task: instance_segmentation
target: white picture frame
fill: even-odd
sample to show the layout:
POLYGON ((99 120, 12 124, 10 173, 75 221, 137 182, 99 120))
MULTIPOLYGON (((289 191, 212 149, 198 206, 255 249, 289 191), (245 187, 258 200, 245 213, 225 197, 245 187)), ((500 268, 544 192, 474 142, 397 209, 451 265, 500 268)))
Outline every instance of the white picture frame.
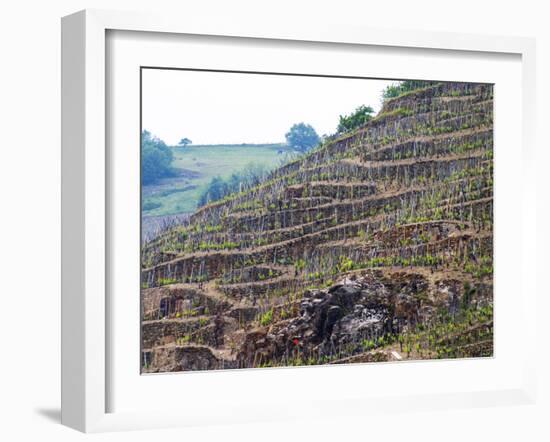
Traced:
MULTIPOLYGON (((198 19, 181 22, 180 18, 87 9, 62 19, 62 354, 62 423, 85 432, 238 422, 253 422, 293 417, 293 409, 283 410, 278 407, 259 407, 244 396, 238 399, 241 414, 231 410, 206 415, 203 408, 197 406, 196 413, 184 412, 175 408, 155 411, 109 411, 108 397, 111 388, 109 370, 111 354, 108 337, 111 318, 108 296, 108 244, 112 239, 107 224, 110 199, 109 195, 106 121, 108 117, 107 100, 108 86, 106 78, 107 54, 106 36, 109 31, 135 31, 179 35, 231 37, 291 42, 300 42, 393 48, 465 52, 477 54, 510 54, 521 58, 521 147, 522 174, 521 201, 521 288, 522 328, 527 337, 534 337, 536 324, 524 318, 536 316, 536 292, 534 270, 527 265, 536 248, 534 223, 536 202, 534 165, 535 145, 534 133, 535 91, 535 44, 533 39, 408 31, 394 31, 315 24, 296 26, 279 23, 268 24, 245 21, 219 22, 198 19)), ((535 356, 535 339, 525 339, 525 350, 520 354, 522 369, 521 381, 500 388, 482 389, 453 393, 432 391, 423 395, 381 395, 375 401, 367 395, 329 397, 323 401, 312 399, 311 416, 322 416, 328 402, 338 400, 338 415, 359 415, 378 410, 407 410, 531 403, 535 400, 535 356)), ((265 370, 254 382, 271 382, 278 377, 289 377, 294 369, 265 370)), ((237 374, 225 374, 235 379, 250 376, 250 370, 237 374)), ((363 366, 359 365, 349 372, 351 377, 359 376, 363 366)), ((194 373, 193 383, 201 379, 194 373)), ((496 253, 507 253, 497 247, 496 253)))

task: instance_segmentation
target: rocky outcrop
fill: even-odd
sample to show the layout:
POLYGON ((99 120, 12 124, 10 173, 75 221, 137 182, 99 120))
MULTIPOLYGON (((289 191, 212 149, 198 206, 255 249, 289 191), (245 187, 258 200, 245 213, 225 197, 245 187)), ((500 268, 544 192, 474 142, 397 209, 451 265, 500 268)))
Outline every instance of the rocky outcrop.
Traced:
MULTIPOLYGON (((256 330, 246 336, 245 344, 238 356, 239 366, 261 365, 262 362, 271 361, 283 365, 285 361, 298 356, 303 359, 311 358, 328 361, 363 353, 365 341, 375 341, 386 335, 397 335, 402 332, 413 329, 417 324, 427 324, 437 311, 443 311, 452 316, 457 313, 465 294, 460 281, 442 280, 432 284, 422 275, 396 272, 385 277, 376 272, 366 276, 347 278, 341 282, 327 289, 305 291, 300 305, 299 316, 289 320, 279 322, 262 330, 256 330)), ((490 293, 484 292, 484 300, 490 299, 490 293)))

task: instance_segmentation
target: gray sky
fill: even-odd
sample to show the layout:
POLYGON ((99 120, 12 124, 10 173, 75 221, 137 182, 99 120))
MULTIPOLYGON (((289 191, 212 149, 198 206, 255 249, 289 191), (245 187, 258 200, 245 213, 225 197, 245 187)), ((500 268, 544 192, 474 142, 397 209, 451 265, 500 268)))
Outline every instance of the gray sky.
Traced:
POLYGON ((381 91, 394 81, 290 76, 144 69, 142 80, 142 97, 143 127, 169 144, 177 144, 181 138, 188 137, 196 144, 264 143, 285 141, 284 135, 293 124, 300 122, 311 124, 320 135, 333 133, 337 127, 339 114, 348 114, 362 104, 373 106, 375 111, 379 111, 381 91))

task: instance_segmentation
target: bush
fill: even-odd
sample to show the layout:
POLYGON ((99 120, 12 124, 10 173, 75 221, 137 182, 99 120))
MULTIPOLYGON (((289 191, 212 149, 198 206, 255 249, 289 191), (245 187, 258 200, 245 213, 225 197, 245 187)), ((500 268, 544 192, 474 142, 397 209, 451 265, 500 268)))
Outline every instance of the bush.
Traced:
POLYGON ((339 123, 337 128, 337 132, 340 133, 347 132, 352 130, 363 125, 372 119, 374 112, 373 108, 369 106, 362 105, 349 115, 339 115, 339 123))
POLYGON ((266 326, 270 324, 273 320, 273 310, 271 309, 264 313, 260 318, 260 322, 261 326, 266 326))
POLYGON ((163 141, 156 137, 152 136, 150 132, 143 130, 141 140, 141 160, 142 184, 150 184, 155 182, 162 178, 172 176, 173 172, 171 165, 173 158, 173 154, 171 150, 163 141))
POLYGON ((260 183, 268 175, 268 170, 264 165, 253 163, 249 163, 242 171, 233 173, 229 178, 224 179, 219 176, 213 177, 206 189, 202 193, 199 198, 198 205, 203 206, 211 202, 219 200, 233 193, 243 191, 260 183))
POLYGON ((405 93, 410 91, 424 88, 438 84, 437 82, 421 80, 406 80, 387 86, 382 95, 382 101, 397 97, 405 93))
POLYGON ((311 125, 301 122, 292 126, 285 136, 287 143, 291 148, 301 152, 305 152, 318 145, 320 141, 320 137, 311 125))

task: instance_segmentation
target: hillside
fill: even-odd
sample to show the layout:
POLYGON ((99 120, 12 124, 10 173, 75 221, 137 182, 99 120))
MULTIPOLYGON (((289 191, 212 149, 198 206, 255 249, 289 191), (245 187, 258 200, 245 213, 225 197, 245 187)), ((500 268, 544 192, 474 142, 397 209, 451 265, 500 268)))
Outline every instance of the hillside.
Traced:
POLYGON ((143 217, 158 217, 162 216, 192 213, 196 208, 200 196, 212 178, 219 176, 226 179, 233 173, 241 170, 251 163, 263 164, 269 169, 275 168, 291 153, 286 146, 279 144, 242 144, 238 145, 192 145, 185 147, 171 147, 174 159, 172 165, 175 171, 174 176, 164 178, 152 184, 144 185, 142 191, 143 204, 142 205, 143 217))
POLYGON ((493 86, 484 84, 442 83, 387 100, 377 117, 356 131, 329 142, 302 158, 275 170, 268 179, 256 187, 199 209, 190 218, 189 223, 169 230, 142 248, 142 371, 149 372, 382 361, 413 359, 492 356, 493 283, 492 279, 493 235, 493 86))

